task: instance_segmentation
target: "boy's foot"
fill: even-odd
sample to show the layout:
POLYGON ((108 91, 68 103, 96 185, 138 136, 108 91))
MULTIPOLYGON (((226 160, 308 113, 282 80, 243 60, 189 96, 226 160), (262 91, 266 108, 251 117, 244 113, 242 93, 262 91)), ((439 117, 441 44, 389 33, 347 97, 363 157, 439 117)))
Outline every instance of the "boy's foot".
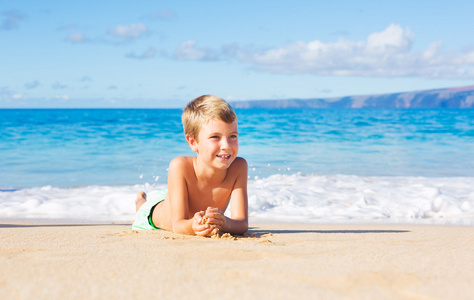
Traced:
POLYGON ((147 196, 145 192, 141 191, 139 193, 138 191, 137 197, 135 201, 136 207, 136 211, 147 201, 146 198, 147 196))

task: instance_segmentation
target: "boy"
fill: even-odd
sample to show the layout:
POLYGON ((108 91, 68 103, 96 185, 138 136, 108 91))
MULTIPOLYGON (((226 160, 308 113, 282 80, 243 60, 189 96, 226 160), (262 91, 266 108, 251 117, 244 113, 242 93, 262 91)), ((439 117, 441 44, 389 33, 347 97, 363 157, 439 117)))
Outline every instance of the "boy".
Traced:
POLYGON ((137 218, 131 228, 147 230, 162 229, 184 234, 204 236, 211 236, 218 231, 234 234, 243 234, 248 230, 247 163, 243 158, 237 157, 238 149, 238 140, 237 117, 231 106, 224 99, 211 95, 203 95, 190 102, 186 107, 182 115, 182 119, 185 136, 189 146, 198 155, 194 157, 177 157, 170 162, 168 177, 168 190, 161 192, 160 196, 155 199, 147 201, 145 192, 139 192, 135 201, 137 213, 137 218), (224 213, 230 201, 231 207, 231 217, 227 218, 224 213))

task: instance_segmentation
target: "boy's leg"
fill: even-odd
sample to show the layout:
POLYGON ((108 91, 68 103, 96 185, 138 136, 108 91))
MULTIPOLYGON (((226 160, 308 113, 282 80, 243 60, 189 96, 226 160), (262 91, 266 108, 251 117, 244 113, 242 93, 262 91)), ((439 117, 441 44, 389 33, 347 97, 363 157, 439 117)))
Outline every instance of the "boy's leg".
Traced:
POLYGON ((152 220, 152 215, 157 204, 165 200, 166 196, 166 190, 154 193, 153 192, 148 201, 147 196, 144 192, 140 192, 137 194, 136 205, 137 211, 135 220, 132 225, 132 229, 137 230, 156 230, 160 229, 155 226, 152 220))
POLYGON ((136 211, 138 211, 141 206, 147 201, 146 199, 147 195, 143 191, 139 191, 141 192, 138 192, 137 197, 135 201, 136 207, 136 211))

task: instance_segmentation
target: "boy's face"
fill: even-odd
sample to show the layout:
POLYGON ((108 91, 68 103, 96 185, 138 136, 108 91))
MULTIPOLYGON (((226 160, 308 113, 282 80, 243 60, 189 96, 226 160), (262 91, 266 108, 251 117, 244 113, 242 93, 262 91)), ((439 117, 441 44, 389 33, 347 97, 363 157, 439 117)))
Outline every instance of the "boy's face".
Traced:
POLYGON ((238 129, 237 122, 227 123, 218 119, 213 119, 202 125, 198 135, 198 139, 186 135, 186 137, 192 150, 198 154, 198 158, 210 166, 220 169, 227 169, 235 159, 237 157, 238 149, 238 129))

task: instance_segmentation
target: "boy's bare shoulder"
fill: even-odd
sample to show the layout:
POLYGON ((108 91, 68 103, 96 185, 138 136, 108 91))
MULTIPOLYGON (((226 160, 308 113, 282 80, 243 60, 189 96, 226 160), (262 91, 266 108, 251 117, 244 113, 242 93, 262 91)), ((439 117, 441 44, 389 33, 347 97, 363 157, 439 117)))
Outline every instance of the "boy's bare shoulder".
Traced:
POLYGON ((193 166, 193 157, 179 156, 171 160, 170 164, 169 166, 170 170, 186 170, 191 167, 193 166))
POLYGON ((241 167, 247 168, 248 166, 247 162, 244 158, 240 157, 236 157, 233 163, 233 165, 238 166, 236 167, 243 168, 241 167))
POLYGON ((236 173, 240 173, 244 172, 246 173, 248 169, 248 164, 246 160, 244 158, 240 157, 236 157, 231 167, 232 170, 235 170, 236 173))

